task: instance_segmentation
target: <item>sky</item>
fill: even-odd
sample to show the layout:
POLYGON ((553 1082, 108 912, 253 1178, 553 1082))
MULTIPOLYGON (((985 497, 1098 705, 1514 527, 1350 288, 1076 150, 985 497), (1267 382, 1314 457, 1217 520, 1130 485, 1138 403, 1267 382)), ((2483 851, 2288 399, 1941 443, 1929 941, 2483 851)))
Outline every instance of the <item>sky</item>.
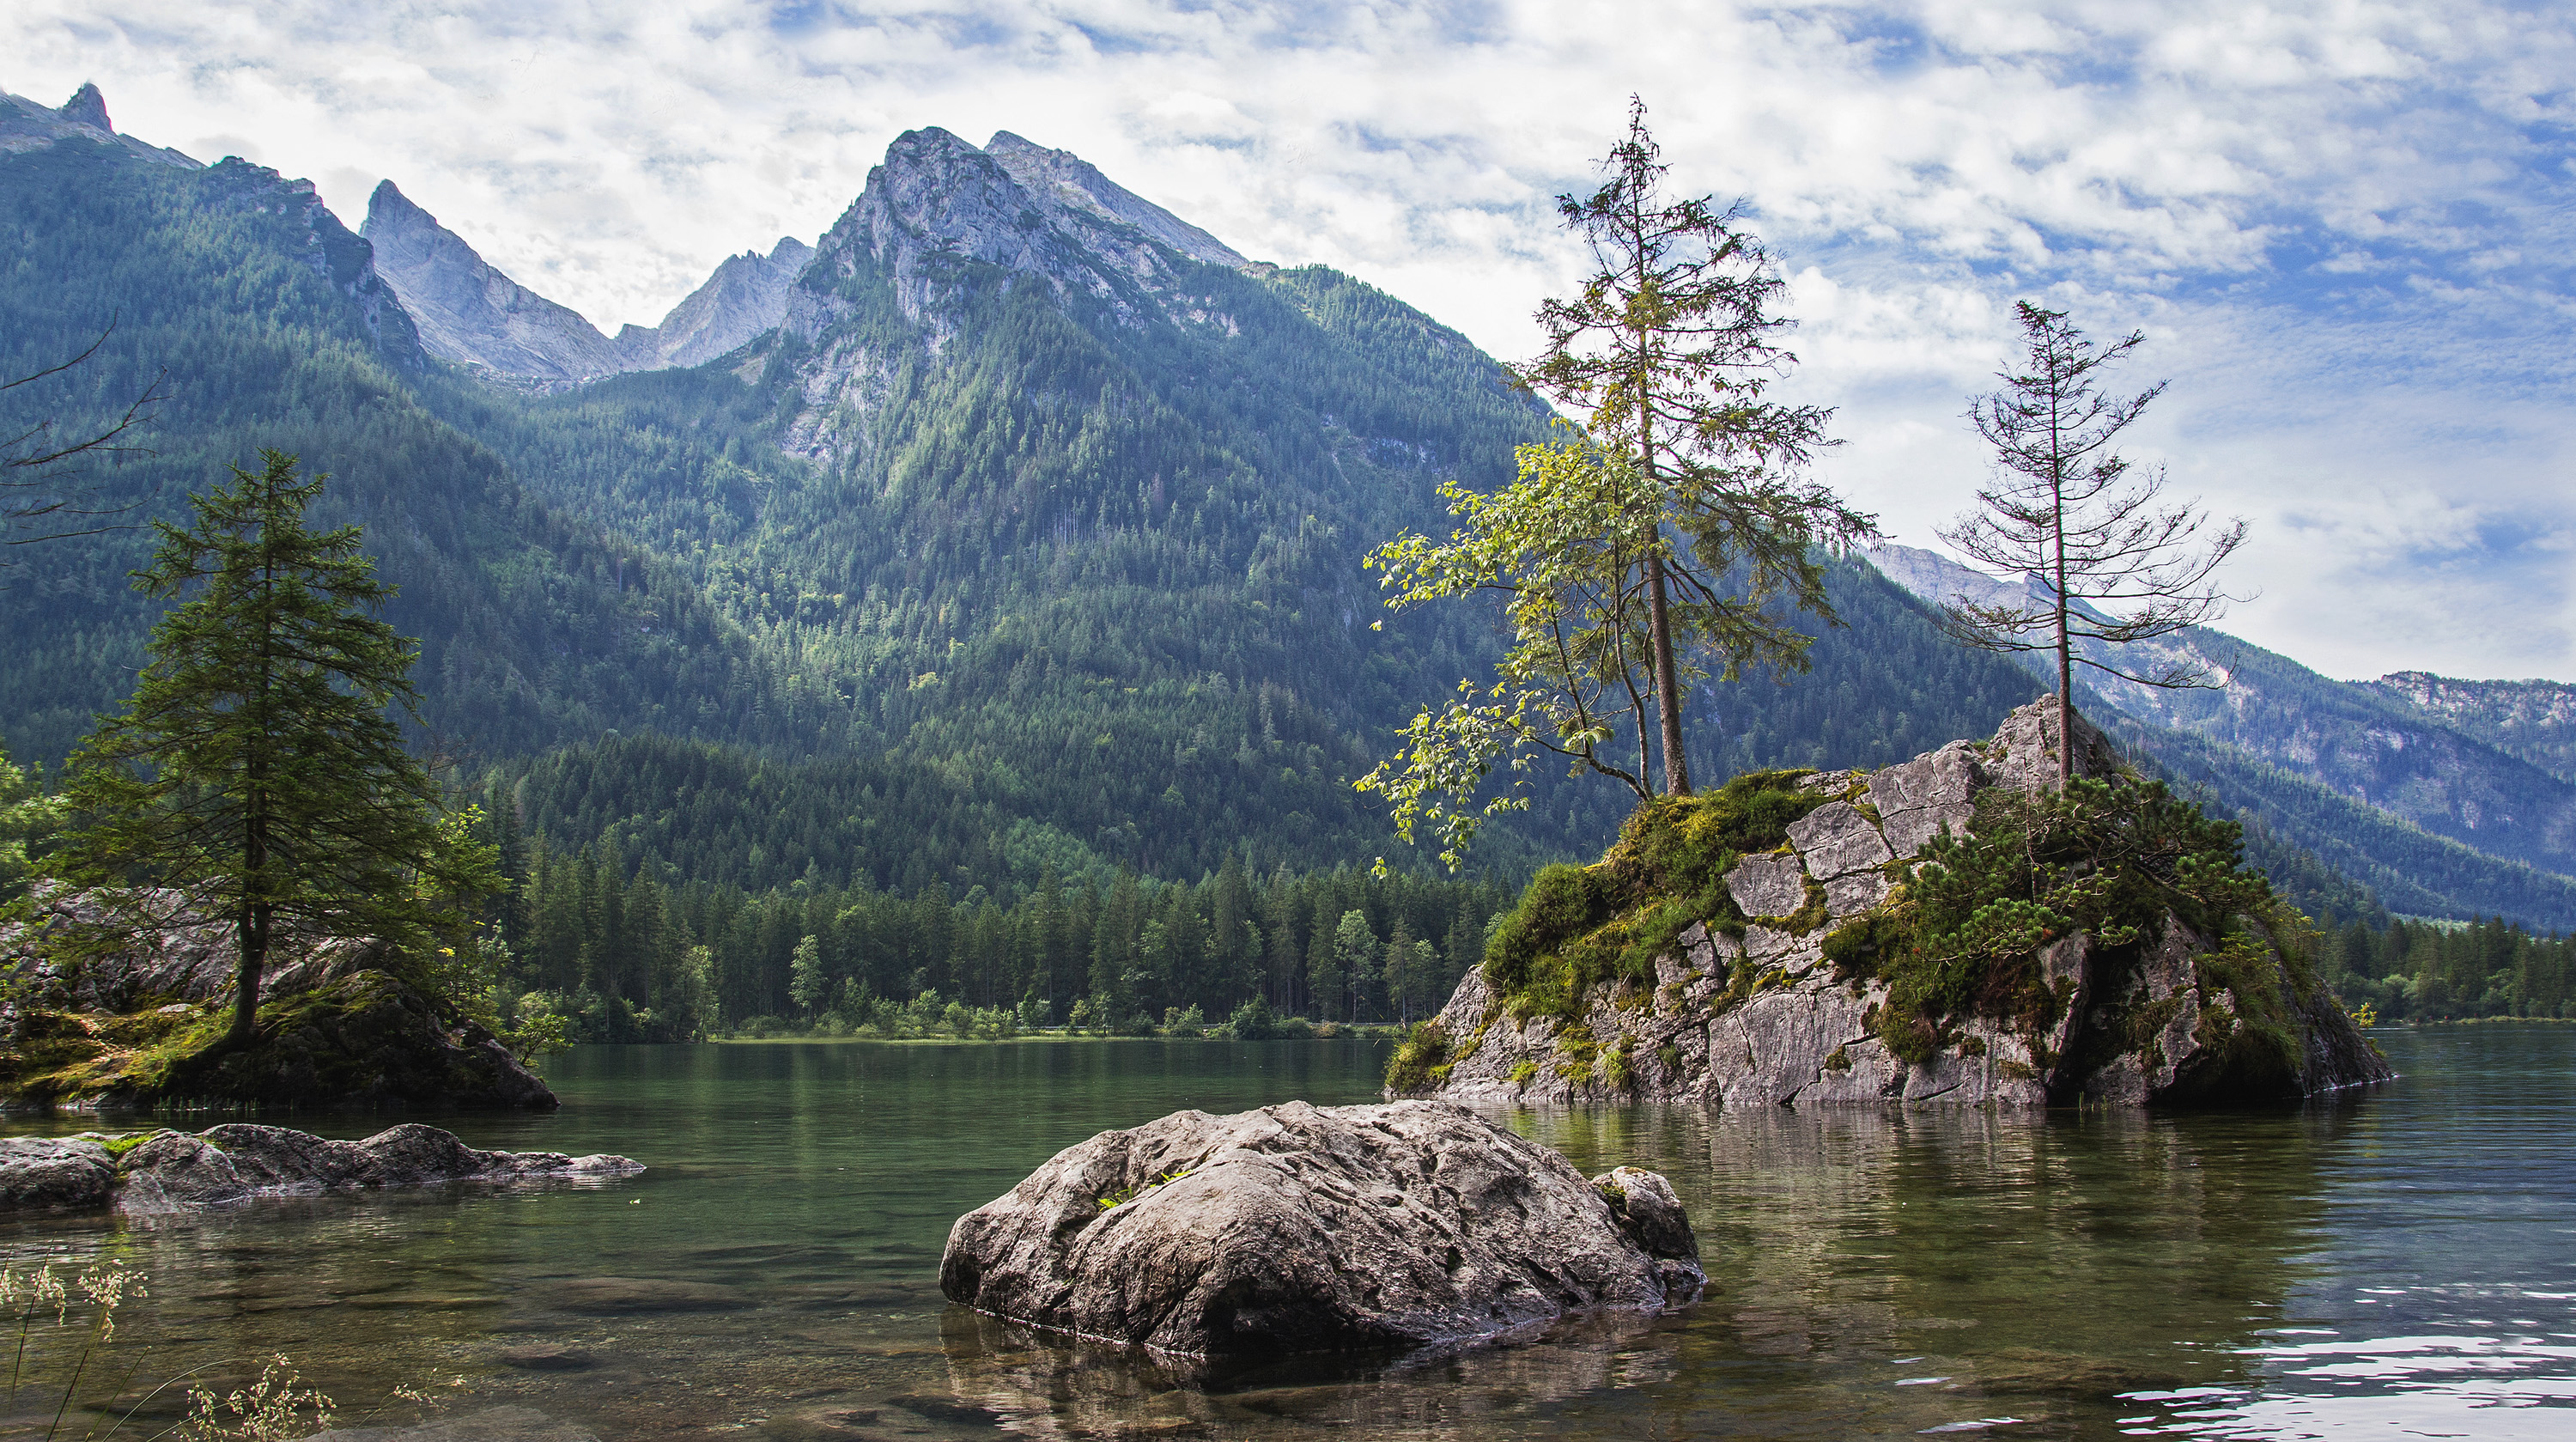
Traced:
POLYGON ((513 277, 600 324, 653 323, 726 255, 823 231, 898 133, 936 124, 978 143, 1001 128, 1082 155, 1124 185, 1262 260, 1335 265, 1416 305, 1507 360, 1534 352, 1538 302, 1578 285, 1585 256, 1556 220, 1554 196, 1593 185, 1632 94, 1644 99, 1676 189, 1740 200, 1789 282, 1795 397, 1835 406, 1841 441, 1817 470, 1902 544, 1932 546, 1989 473, 1964 411, 2014 356, 2013 301, 2037 299, 2096 335, 2147 334, 2117 386, 2171 383, 2131 433, 2133 460, 2164 467, 2170 491, 2251 526, 2222 580, 2241 597, 2223 627, 2338 677, 2401 671, 2576 681, 2576 347, 2576 5, 2317 3, 1958 3, 1809 5, 1058 0, 1054 3, 395 3, 15 0, 0 11, 0 88, 56 104, 85 79, 99 84, 120 130, 210 161, 231 153, 307 178, 353 227, 386 176, 513 277))

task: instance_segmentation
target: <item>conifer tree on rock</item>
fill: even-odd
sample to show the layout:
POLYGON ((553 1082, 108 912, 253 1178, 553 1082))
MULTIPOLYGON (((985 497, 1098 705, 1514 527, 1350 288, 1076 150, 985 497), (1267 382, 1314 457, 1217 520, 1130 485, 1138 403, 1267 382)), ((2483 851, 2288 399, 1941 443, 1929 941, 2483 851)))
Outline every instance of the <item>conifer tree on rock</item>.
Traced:
POLYGON ((1482 592, 1501 598, 1513 641, 1489 690, 1469 681, 1443 712, 1423 711, 1403 732, 1403 751, 1358 784, 1390 798, 1401 837, 1430 822, 1453 870, 1482 816, 1519 807, 1518 797, 1474 800, 1499 756, 1525 771, 1538 750, 1623 782, 1641 799, 1692 792, 1682 725, 1684 691, 1710 661, 1731 681, 1748 667, 1803 669, 1809 640, 1783 617, 1784 604, 1832 622, 1822 552, 1874 534, 1873 523, 1802 472, 1828 439, 1829 409, 1773 401, 1766 392, 1796 361, 1778 342, 1790 322, 1772 312, 1785 285, 1736 207, 1665 195, 1661 153, 1633 99, 1628 132, 1607 157, 1605 183, 1591 196, 1558 198, 1566 224, 1586 241, 1597 267, 1577 298, 1547 300, 1537 315, 1549 338, 1542 356, 1514 372, 1520 383, 1587 418, 1557 440, 1518 447, 1519 478, 1490 496, 1442 485, 1460 525, 1444 542, 1409 532, 1372 552, 1395 610, 1482 592), (1623 727, 1636 737, 1633 764, 1606 750, 1623 727))
POLYGON ((2189 505, 2160 504, 2162 468, 2135 471, 2110 445, 2166 387, 2162 381, 2126 399, 2105 394, 2096 375, 2144 342, 2138 331, 2106 346, 2090 342, 2066 317, 2025 300, 2015 306, 2026 344, 2025 371, 2001 376, 2006 389, 1974 399, 1969 418, 1996 456, 1996 480, 1978 493, 1982 507, 1938 532, 1943 540, 1980 564, 2037 581, 2048 599, 2017 605, 1979 605, 1961 597, 1945 608, 1948 631, 1967 644, 1999 652, 2054 651, 2057 669, 2060 787, 2072 775, 2071 680, 2075 663, 2160 689, 2212 686, 2206 671, 2183 663, 2136 671, 2084 654, 2077 641, 2120 645, 2167 636, 2216 619, 2230 600, 2209 578, 2244 539, 2246 522, 2234 519, 2201 542, 2206 514, 2189 505))
POLYGON ((406 750, 389 706, 413 707, 412 644, 376 615, 393 591, 376 579, 355 525, 317 534, 303 520, 327 477, 299 477, 296 458, 269 450, 256 473, 234 466, 232 481, 191 499, 192 525, 156 524, 162 544, 134 584, 157 599, 185 598, 155 627, 137 692, 73 754, 65 790, 78 825, 49 861, 55 874, 77 885, 114 888, 139 883, 173 889, 186 909, 231 923, 240 959, 227 1049, 254 1039, 263 969, 280 939, 373 937, 415 954, 443 935, 459 940, 465 905, 500 888, 493 846, 473 841, 473 811, 447 812, 426 769, 406 750))

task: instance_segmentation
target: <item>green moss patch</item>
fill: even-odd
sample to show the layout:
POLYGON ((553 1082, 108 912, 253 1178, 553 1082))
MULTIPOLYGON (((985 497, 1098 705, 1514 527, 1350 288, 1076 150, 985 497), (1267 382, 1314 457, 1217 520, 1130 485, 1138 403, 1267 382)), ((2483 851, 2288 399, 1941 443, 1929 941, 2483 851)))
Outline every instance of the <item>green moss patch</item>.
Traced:
POLYGON ((1450 1043, 1445 1031, 1436 1020, 1427 1020, 1415 1025, 1390 1058, 1384 1084, 1397 1093, 1428 1092, 1446 1080, 1451 1064, 1450 1043))
MULTIPOLYGON (((1798 787, 1807 770, 1748 772, 1713 793, 1651 800, 1630 816, 1617 843, 1592 867, 1557 865, 1543 869, 1496 931, 1484 960, 1484 976, 1514 1016, 1575 1017, 1595 984, 1627 982, 1646 995, 1654 983, 1654 958, 1676 948, 1680 935, 1696 923, 1740 935, 1746 920, 1725 887, 1725 875, 1742 857, 1786 845, 1787 827, 1835 797, 1798 787)), ((1821 892, 1811 905, 1821 914, 1821 892)))

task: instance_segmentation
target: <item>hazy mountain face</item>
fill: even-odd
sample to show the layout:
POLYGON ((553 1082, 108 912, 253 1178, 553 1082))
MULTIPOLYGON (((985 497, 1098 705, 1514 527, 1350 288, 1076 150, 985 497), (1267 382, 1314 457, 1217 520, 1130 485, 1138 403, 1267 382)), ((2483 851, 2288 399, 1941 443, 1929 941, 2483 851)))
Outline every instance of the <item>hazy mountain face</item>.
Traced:
POLYGON ((2564 781, 2576 782, 2576 686, 2552 681, 2475 681, 2446 678, 2420 672, 2400 672, 2361 684, 2389 701, 2543 768, 2564 781))
POLYGON ((375 248, 378 269, 392 282, 419 323, 425 347, 438 358, 473 368, 510 387, 537 392, 556 390, 624 372, 693 366, 726 354, 778 325, 786 313, 790 287, 811 257, 812 249, 794 238, 781 238, 767 256, 751 251, 727 259, 655 327, 625 326, 612 341, 579 314, 528 289, 482 259, 472 246, 404 196, 389 179, 373 192, 363 233, 375 248))
POLYGON ((656 327, 625 326, 616 337, 616 346, 627 370, 649 370, 695 366, 729 353, 777 326, 785 315, 791 287, 813 255, 812 247, 791 237, 781 237, 766 257, 751 250, 723 261, 706 282, 679 303, 656 327))

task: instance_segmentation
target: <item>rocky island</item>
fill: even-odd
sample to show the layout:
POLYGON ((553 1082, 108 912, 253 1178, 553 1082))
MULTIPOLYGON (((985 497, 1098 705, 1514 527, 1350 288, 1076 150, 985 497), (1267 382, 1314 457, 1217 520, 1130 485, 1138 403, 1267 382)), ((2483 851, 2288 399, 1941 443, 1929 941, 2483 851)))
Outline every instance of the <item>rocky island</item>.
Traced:
POLYGON ((58 887, 38 895, 34 922, 0 929, 0 961, 8 962, 8 990, 0 996, 0 1103, 96 1110, 196 1101, 263 1104, 459 1107, 551 1110, 559 1104, 552 1091, 486 1028, 443 1005, 421 975, 419 960, 368 940, 327 940, 283 947, 262 983, 258 1038, 248 1049, 221 1047, 238 967, 233 929, 163 905, 169 924, 133 929, 117 951, 72 963, 42 957, 39 941, 48 929, 121 925, 93 895, 58 887))
POLYGON ((1961 741, 1876 772, 1757 772, 1706 795, 1659 800, 1640 811, 1601 863, 1544 870, 1435 1020, 1419 1029, 1390 1067, 1389 1090, 1481 1103, 1672 1099, 1733 1106, 1916 1103, 2001 1106, 2202 1104, 2300 1096, 2389 1078, 2391 1070, 2309 965, 2307 922, 2237 863, 2236 832, 2128 772, 2103 737, 2077 717, 2073 785, 2058 793, 2053 701, 2017 709, 1989 741, 1961 741))

